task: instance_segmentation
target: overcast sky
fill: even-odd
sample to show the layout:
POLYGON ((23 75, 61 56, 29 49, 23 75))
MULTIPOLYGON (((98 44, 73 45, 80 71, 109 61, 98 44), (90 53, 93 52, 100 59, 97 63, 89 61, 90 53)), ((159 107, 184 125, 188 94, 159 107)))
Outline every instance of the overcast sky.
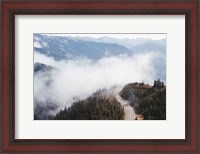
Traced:
POLYGON ((147 38, 155 40, 158 40, 166 38, 167 34, 166 33, 158 34, 137 34, 139 33, 135 34, 137 33, 127 34, 123 33, 119 34, 94 34, 96 33, 89 34, 89 33, 87 34, 83 33, 85 34, 80 34, 81 33, 77 34, 43 34, 45 35, 60 36, 64 36, 79 37, 93 37, 95 38, 106 37, 104 36, 108 37, 112 37, 122 39, 128 38, 129 39, 143 38, 147 38))

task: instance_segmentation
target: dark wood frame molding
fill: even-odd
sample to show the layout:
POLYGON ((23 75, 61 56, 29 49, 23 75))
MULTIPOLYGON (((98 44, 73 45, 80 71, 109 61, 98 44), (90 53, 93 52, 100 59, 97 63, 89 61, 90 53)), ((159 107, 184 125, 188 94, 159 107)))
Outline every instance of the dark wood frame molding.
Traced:
POLYGON ((2 14, 1 43, 0 57, 1 61, 0 68, 0 85, 2 85, 0 91, 0 131, 0 140, 2 143, 0 147, 0 152, 4 153, 13 152, 63 152, 146 152, 153 153, 158 152, 169 153, 173 152, 182 153, 192 153, 190 154, 200 153, 200 147, 198 139, 199 133, 198 127, 200 111, 198 99, 199 87, 199 71, 198 71, 200 63, 198 59, 199 54, 198 51, 198 30, 199 22, 198 18, 199 4, 199 0, 179 0, 170 0, 160 1, 162 0, 146 1, 142 2, 133 0, 91 1, 57 1, 45 0, 31 1, 9 0, 11 1, 0 1, 2 14), (59 140, 57 139, 53 140, 15 139, 15 79, 15 15, 58 15, 67 14, 80 15, 84 14, 93 15, 151 15, 185 15, 186 19, 185 26, 186 26, 185 35, 186 50, 185 51, 186 89, 185 93, 186 117, 185 121, 186 127, 185 139, 181 140, 175 139, 145 139, 141 140, 137 139, 132 140, 128 139, 112 140, 93 139, 89 140, 80 139, 76 140, 65 139, 59 140))

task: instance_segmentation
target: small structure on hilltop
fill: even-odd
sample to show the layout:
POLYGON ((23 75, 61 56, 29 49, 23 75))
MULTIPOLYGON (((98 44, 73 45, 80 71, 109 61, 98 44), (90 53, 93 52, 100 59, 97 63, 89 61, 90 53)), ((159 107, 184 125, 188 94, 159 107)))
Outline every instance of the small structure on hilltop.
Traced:
POLYGON ((140 82, 142 83, 138 82, 140 83, 136 82, 134 82, 133 85, 134 87, 139 88, 149 88, 153 87, 149 85, 144 83, 144 81, 140 82))
POLYGON ((164 87, 164 82, 161 82, 159 78, 156 82, 156 80, 154 80, 154 87, 159 88, 164 87))

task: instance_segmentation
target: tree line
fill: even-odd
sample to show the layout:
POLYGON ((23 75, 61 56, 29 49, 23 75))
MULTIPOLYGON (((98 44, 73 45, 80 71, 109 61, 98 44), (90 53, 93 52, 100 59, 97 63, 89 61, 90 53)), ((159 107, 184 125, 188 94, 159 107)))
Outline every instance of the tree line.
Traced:
POLYGON ((122 107, 119 102, 117 102, 115 98, 112 96, 108 97, 96 94, 93 95, 84 100, 81 100, 74 103, 70 107, 66 108, 66 107, 62 110, 55 116, 55 120, 123 120, 124 118, 124 111, 122 107))

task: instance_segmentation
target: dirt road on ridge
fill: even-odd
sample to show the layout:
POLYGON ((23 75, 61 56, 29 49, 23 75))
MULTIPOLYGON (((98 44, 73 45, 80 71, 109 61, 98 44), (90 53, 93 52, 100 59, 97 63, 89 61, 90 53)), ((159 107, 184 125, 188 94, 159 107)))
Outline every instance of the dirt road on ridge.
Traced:
POLYGON ((125 120, 135 120, 136 116, 136 115, 133 108, 129 105, 128 101, 124 99, 118 94, 116 95, 115 96, 116 100, 124 107, 125 116, 125 120))

